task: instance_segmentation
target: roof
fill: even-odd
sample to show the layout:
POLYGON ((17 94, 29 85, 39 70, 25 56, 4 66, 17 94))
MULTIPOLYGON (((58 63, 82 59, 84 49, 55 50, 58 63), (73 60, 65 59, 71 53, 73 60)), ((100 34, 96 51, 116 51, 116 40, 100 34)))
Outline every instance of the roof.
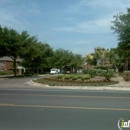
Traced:
MULTIPOLYGON (((6 56, 2 57, 0 57, 0 61, 13 61, 10 57, 6 56)), ((15 60, 20 62, 23 61, 19 58, 18 58, 15 60)))

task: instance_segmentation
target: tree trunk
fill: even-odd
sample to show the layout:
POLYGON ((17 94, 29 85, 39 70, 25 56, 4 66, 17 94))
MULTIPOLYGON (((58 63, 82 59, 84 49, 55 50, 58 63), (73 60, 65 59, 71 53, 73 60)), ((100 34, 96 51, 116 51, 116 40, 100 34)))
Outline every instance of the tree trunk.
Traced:
POLYGON ((127 58, 125 65, 125 70, 128 70, 128 65, 129 63, 127 58))
POLYGON ((116 65, 115 70, 115 72, 118 73, 119 71, 118 67, 116 65))
POLYGON ((97 59, 97 66, 100 66, 101 64, 101 59, 97 59))
POLYGON ((39 67, 37 67, 37 74, 39 74, 39 67))
POLYGON ((17 72, 16 63, 16 58, 13 58, 13 68, 14 76, 16 77, 17 76, 17 72))

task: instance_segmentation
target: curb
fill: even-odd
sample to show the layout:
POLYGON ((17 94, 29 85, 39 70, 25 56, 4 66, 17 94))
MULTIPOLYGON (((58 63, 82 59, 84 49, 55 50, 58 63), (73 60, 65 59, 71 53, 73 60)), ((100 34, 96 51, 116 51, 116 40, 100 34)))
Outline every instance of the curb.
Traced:
MULTIPOLYGON (((44 84, 37 83, 32 81, 31 79, 29 83, 31 85, 33 85, 43 87, 51 87, 51 86, 44 84)), ((35 79, 34 78, 34 80, 35 80, 35 79)))

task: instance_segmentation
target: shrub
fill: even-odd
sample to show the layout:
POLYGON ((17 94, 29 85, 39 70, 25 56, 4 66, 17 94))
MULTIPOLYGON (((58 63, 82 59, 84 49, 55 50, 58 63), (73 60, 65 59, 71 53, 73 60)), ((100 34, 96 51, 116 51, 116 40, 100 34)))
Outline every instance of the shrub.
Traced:
POLYGON ((113 67, 110 65, 104 65, 100 66, 96 66, 95 69, 103 69, 104 70, 111 69, 113 67))
POLYGON ((100 75, 101 73, 101 69, 93 69, 94 72, 95 70, 95 75, 100 75))
POLYGON ((10 75, 14 73, 11 71, 0 71, 0 75, 10 75))
POLYGON ((96 70, 94 69, 89 69, 88 72, 90 74, 91 78, 95 76, 96 74, 96 70))
POLYGON ((83 74, 88 74, 88 69, 83 69, 83 74))
POLYGON ((130 71, 124 71, 123 74, 128 75, 130 75, 130 71))
POLYGON ((81 74, 80 76, 77 76, 77 79, 81 79, 82 78, 81 74))
POLYGON ((103 76, 105 72, 106 74, 107 72, 107 70, 100 70, 100 76, 103 76))
POLYGON ((130 71, 125 71, 123 72, 124 76, 123 76, 125 81, 130 81, 130 71))
POLYGON ((70 78, 69 74, 68 76, 67 74, 64 78, 64 79, 69 80, 70 78))
POLYGON ((70 75, 71 80, 74 76, 72 75, 70 75))
POLYGON ((111 81, 110 80, 114 75, 115 74, 111 71, 105 71, 103 72, 102 70, 102 76, 104 76, 105 77, 107 81, 111 81))
POLYGON ((87 80, 91 78, 88 74, 87 76, 84 77, 85 80, 87 80))
POLYGON ((90 75, 88 75, 83 77, 80 79, 84 81, 85 80, 87 80, 91 78, 90 75))
POLYGON ((72 80, 77 80, 79 78, 76 77, 72 77, 72 80))
POLYGON ((113 72, 114 74, 114 69, 108 69, 109 72, 113 72))
POLYGON ((103 75, 101 74, 108 71, 100 69, 98 71, 98 75, 101 76, 103 75))
POLYGON ((58 74, 57 79, 62 79, 63 78, 60 74, 59 76, 58 74))

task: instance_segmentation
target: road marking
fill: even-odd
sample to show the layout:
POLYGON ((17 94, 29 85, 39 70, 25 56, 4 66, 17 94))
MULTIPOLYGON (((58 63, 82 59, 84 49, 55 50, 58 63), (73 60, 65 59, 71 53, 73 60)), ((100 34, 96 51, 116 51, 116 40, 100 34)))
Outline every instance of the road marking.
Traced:
POLYGON ((44 108, 59 109, 72 109, 87 110, 99 110, 114 111, 130 111, 130 109, 124 108, 103 108, 89 107, 80 107, 66 106, 51 106, 37 105, 26 105, 22 104, 24 105, 12 104, 0 104, 0 107, 23 107, 38 108, 44 108))
POLYGON ((0 94, 1 95, 6 95, 19 96, 25 96, 23 95, 27 96, 31 96, 42 97, 59 97, 72 98, 105 98, 108 99, 106 98, 115 99, 130 99, 130 97, 121 97, 107 96, 86 96, 72 95, 55 95, 41 94, 0 94))

